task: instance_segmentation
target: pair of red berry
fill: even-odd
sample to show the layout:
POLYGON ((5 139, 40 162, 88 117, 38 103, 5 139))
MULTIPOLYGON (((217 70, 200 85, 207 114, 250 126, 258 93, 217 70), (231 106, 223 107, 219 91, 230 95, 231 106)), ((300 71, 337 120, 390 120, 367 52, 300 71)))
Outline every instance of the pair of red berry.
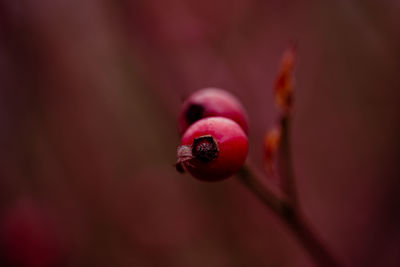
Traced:
POLYGON ((177 150, 177 170, 181 172, 187 171, 196 178, 207 181, 217 181, 222 180, 231 176, 239 171, 243 165, 246 159, 248 151, 248 141, 247 137, 248 129, 248 125, 246 113, 240 102, 232 95, 224 90, 212 88, 207 88, 196 92, 189 97, 183 104, 179 123, 181 135, 183 134, 181 144, 177 150))

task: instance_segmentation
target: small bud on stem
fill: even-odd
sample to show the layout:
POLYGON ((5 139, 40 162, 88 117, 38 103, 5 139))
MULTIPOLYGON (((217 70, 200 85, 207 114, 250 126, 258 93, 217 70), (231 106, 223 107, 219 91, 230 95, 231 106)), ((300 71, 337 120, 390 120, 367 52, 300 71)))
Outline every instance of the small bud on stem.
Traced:
POLYGON ((276 166, 275 166, 277 154, 281 143, 281 135, 282 135, 280 126, 276 126, 265 134, 264 141, 264 164, 265 170, 268 175, 274 176, 276 173, 276 166))
POLYGON ((294 80, 293 74, 294 68, 296 61, 296 48, 297 47, 293 46, 286 50, 282 58, 279 73, 278 73, 275 85, 275 101, 277 105, 283 113, 288 114, 290 113, 293 106, 293 102, 294 102, 293 98, 294 80))

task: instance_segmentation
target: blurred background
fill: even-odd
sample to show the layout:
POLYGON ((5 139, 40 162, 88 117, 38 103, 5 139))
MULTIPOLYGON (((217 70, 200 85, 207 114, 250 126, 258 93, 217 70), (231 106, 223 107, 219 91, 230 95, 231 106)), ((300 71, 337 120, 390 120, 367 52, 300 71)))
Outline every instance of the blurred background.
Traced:
POLYGON ((192 0, 0 0, 0 265, 40 267, 55 266, 171 266, 175 267, 286 266, 314 266, 312 261, 284 226, 233 178, 219 183, 202 183, 187 175, 179 175, 174 168, 176 147, 179 143, 177 120, 181 101, 193 91, 210 86, 224 88, 239 97, 248 111, 250 123, 250 157, 261 172, 263 135, 276 121, 277 113, 271 93, 282 53, 292 41, 297 42, 299 58, 296 74, 296 105, 293 123, 292 140, 300 199, 305 213, 341 261, 350 266, 400 266, 400 169, 399 165, 400 99, 400 2, 396 0, 339 0, 335 1, 243 0, 196 1, 192 0))

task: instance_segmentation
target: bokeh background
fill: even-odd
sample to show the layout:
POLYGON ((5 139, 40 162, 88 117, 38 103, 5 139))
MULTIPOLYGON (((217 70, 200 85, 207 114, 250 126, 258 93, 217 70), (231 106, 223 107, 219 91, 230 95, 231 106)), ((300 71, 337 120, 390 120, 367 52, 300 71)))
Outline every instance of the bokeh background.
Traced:
POLYGON ((193 91, 210 86, 223 88, 238 96, 248 111, 250 122, 250 156, 258 169, 262 170, 262 140, 264 133, 276 122, 277 112, 273 103, 272 90, 282 53, 291 42, 297 42, 299 59, 296 74, 296 105, 293 123, 292 141, 300 198, 304 212, 341 261, 350 266, 400 266, 400 169, 399 165, 400 99, 400 2, 395 0, 290 1, 286 0, 151 0, 0 0, 0 266, 167 266, 179 267, 216 266, 314 266, 312 261, 284 226, 233 178, 220 183, 202 183, 186 175, 179 175, 172 166, 178 141, 177 120, 181 101, 193 91))

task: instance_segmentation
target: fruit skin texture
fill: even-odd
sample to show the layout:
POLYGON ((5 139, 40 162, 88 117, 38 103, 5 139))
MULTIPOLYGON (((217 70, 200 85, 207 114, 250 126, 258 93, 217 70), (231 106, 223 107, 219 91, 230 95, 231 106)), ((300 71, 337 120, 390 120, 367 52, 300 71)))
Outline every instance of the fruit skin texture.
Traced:
POLYGON ((183 163, 186 170, 196 178, 206 181, 217 181, 225 179, 231 176, 239 171, 243 165, 246 159, 248 151, 248 140, 246 135, 242 128, 234 121, 223 117, 210 117, 199 120, 190 126, 183 135, 181 143, 182 146, 191 146, 196 138, 203 136, 211 135, 217 143, 218 149, 218 157, 207 163, 194 159, 187 163, 183 163))
POLYGON ((240 125, 246 134, 248 134, 248 121, 246 112, 239 100, 234 96, 225 90, 214 88, 205 88, 207 89, 202 89, 192 94, 183 104, 179 120, 179 128, 181 134, 192 124, 197 120, 208 117, 223 117, 231 119, 240 125))

